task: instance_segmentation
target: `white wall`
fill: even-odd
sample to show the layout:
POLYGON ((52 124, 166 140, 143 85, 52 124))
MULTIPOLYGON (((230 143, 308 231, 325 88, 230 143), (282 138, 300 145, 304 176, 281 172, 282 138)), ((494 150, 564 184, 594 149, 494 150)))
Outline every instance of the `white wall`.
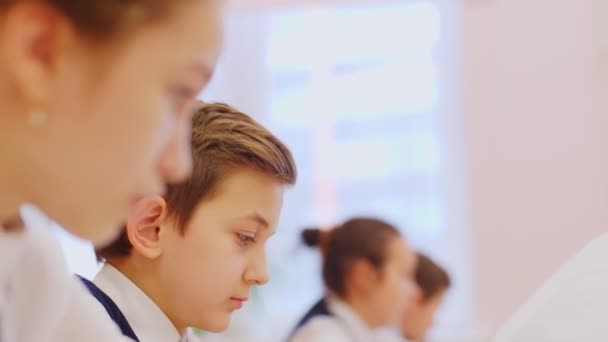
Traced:
MULTIPOLYGON (((468 157, 469 211, 473 234, 473 261, 475 309, 479 328, 490 333, 548 276, 586 242, 608 228, 608 153, 604 150, 608 143, 608 121, 606 101, 600 102, 600 84, 606 92, 606 52, 601 65, 597 47, 607 25, 599 22, 599 11, 593 12, 592 0, 563 1, 547 0, 489 0, 466 2, 463 11, 464 71, 464 99, 466 153, 468 157)), ((606 15, 606 1, 598 0, 596 6, 603 7, 606 15)))

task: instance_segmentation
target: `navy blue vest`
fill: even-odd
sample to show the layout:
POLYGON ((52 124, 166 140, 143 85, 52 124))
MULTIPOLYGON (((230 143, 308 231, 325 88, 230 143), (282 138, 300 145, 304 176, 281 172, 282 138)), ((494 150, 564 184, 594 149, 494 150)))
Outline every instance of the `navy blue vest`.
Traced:
POLYGON ((123 334, 128 337, 135 341, 139 342, 139 340, 128 322, 123 314, 113 300, 98 287, 92 282, 80 276, 77 276, 87 288, 92 295, 101 303, 109 315, 112 320, 117 324, 123 334))
POLYGON ((334 316, 328 309, 327 304, 325 298, 321 298, 318 302, 313 305, 311 309, 303 316, 292 331, 291 336, 293 336, 297 330, 306 324, 312 319, 318 316, 334 316))

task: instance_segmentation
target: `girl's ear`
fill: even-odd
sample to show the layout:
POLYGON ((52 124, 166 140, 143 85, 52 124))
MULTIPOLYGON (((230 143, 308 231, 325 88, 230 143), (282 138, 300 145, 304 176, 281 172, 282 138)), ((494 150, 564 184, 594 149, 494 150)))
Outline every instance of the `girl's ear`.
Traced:
POLYGON ((353 289, 364 295, 372 293, 376 290, 379 283, 382 279, 381 270, 376 269, 370 262, 364 259, 361 259, 354 261, 351 267, 349 280, 351 284, 353 289))

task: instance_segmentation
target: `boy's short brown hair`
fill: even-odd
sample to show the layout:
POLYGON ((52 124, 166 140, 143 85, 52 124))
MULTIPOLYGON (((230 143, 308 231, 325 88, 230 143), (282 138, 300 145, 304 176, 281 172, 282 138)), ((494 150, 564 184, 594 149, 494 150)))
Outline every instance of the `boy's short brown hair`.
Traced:
MULTIPOLYGON (((184 183, 169 185, 165 197, 169 215, 175 219, 180 229, 185 229, 196 207, 201 201, 210 199, 215 193, 219 185, 234 167, 242 167, 254 169, 274 177, 280 182, 287 185, 293 185, 297 177, 295 162, 289 149, 269 131, 249 116, 224 103, 198 103, 193 118, 192 141, 193 167, 192 177, 184 183)), ((132 248, 124 228, 121 235, 114 243, 95 252, 99 260, 104 259, 110 256, 128 256, 132 248)))

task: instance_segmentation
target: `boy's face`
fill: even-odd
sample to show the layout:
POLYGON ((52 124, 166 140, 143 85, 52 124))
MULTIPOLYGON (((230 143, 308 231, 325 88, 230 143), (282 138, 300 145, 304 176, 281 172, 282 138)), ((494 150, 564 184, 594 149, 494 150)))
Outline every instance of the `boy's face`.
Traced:
POLYGON ((247 301, 252 286, 265 284, 269 279, 265 256, 265 242, 274 233, 281 210, 284 186, 273 177, 251 169, 240 169, 233 172, 225 178, 213 196, 197 206, 183 234, 177 229, 160 229, 160 239, 162 246, 162 253, 156 262, 159 291, 163 297, 159 304, 178 329, 190 326, 213 332, 221 331, 227 328, 231 313, 241 307, 247 301))

